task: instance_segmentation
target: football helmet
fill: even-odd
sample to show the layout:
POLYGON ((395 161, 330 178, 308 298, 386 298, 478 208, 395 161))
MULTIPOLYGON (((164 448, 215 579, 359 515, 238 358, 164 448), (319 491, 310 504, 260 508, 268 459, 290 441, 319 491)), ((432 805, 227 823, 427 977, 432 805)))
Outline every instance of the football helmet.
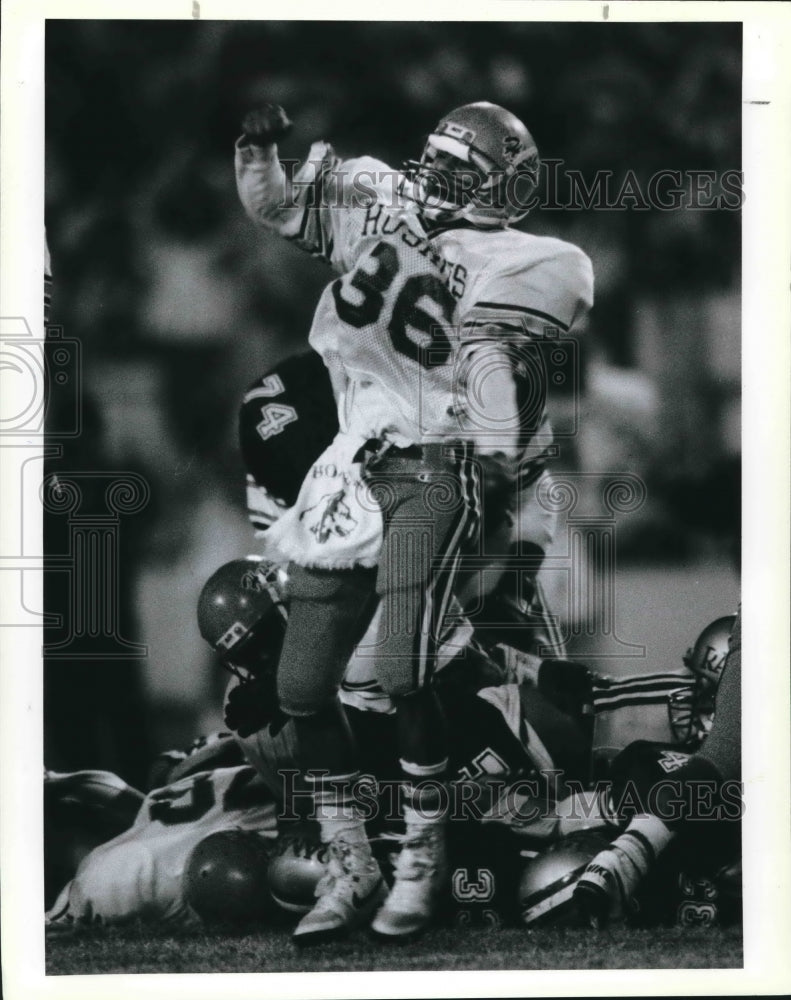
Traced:
POLYGON ((285 602, 286 573, 281 568, 257 556, 249 556, 244 559, 232 560, 218 569, 205 584, 199 598, 197 612, 199 629, 202 636, 220 655, 225 665, 235 673, 235 667, 243 667, 253 673, 266 667, 276 665, 284 638, 288 611, 285 602))
POLYGON ((735 613, 717 619, 707 626, 700 634, 693 647, 689 648, 683 658, 684 663, 705 685, 717 687, 720 677, 729 648, 729 640, 736 618, 735 613))
POLYGON ((528 862, 522 874, 518 892, 521 922, 530 925, 540 922, 553 923, 574 923, 576 916, 572 898, 575 885, 591 860, 610 844, 610 838, 602 830, 586 829, 569 834, 539 853, 528 862))
POLYGON ((276 841, 274 852, 268 867, 268 885, 272 898, 282 909, 295 914, 307 914, 316 903, 315 890, 321 878, 326 874, 329 862, 328 847, 321 842, 318 827, 314 830, 306 826, 292 832, 281 835, 276 841))
POLYGON ((530 209, 532 198, 538 184, 539 156, 535 142, 524 124, 507 109, 488 102, 477 102, 459 107, 442 118, 426 142, 420 161, 408 161, 402 193, 416 203, 422 216, 430 222, 439 225, 461 220, 482 228, 506 227, 524 217, 530 209))
POLYGON ((727 615, 713 621, 701 632, 693 646, 689 648, 683 658, 683 662, 693 675, 691 683, 669 695, 669 714, 671 731, 678 742, 688 746, 700 745, 707 735, 712 725, 716 692, 729 647, 729 639, 736 619, 736 615, 727 615))
POLYGON ((230 829, 212 833, 199 842, 192 851, 185 867, 183 877, 183 892, 185 901, 205 922, 231 922, 266 919, 278 911, 268 890, 267 871, 272 852, 273 841, 253 831, 230 829))

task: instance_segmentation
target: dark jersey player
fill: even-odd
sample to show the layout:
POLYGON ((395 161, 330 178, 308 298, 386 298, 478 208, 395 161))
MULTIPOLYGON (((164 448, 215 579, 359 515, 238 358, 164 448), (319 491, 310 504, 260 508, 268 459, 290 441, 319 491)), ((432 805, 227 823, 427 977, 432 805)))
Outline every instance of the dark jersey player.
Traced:
POLYGON ((578 882, 574 898, 594 925, 600 926, 628 911, 631 900, 660 857, 677 837, 692 841, 711 840, 712 824, 727 821, 736 835, 741 812, 741 612, 733 619, 727 655, 706 656, 706 650, 714 650, 712 645, 704 645, 701 650, 703 670, 711 674, 711 681, 716 690, 711 728, 697 752, 670 760, 663 776, 650 775, 653 781, 644 779, 641 788, 643 808, 632 818, 623 834, 592 860, 578 882))

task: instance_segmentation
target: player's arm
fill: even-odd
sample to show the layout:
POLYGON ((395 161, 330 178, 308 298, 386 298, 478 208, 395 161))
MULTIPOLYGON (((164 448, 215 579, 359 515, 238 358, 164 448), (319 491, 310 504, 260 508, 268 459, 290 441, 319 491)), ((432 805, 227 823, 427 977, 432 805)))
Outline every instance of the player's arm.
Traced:
POLYGON ((477 327, 475 337, 463 345, 457 370, 457 378, 454 387, 456 413, 462 428, 466 428, 476 440, 478 455, 494 457, 500 456, 510 462, 518 456, 520 436, 520 420, 518 395, 513 367, 506 350, 499 340, 499 329, 493 325, 485 324, 477 327))
POLYGON ((243 133, 235 143, 235 172, 239 197, 248 216, 259 225, 273 229, 288 238, 297 239, 305 235, 304 230, 312 217, 311 209, 320 205, 321 184, 327 169, 331 169, 335 161, 331 148, 325 143, 314 144, 307 159, 296 172, 288 173, 278 155, 278 142, 288 134, 293 125, 284 111, 279 105, 266 104, 248 113, 242 121, 243 133))
POLYGON ((243 133, 235 144, 235 171, 238 195, 246 213, 257 225, 273 230, 309 252, 329 261, 333 260, 334 226, 331 207, 337 199, 332 190, 337 181, 337 169, 340 163, 329 144, 320 141, 312 145, 307 159, 295 170, 287 170, 279 158, 277 143, 291 130, 291 123, 283 109, 276 105, 265 105, 247 114, 242 123, 243 133))
POLYGON ((474 302, 462 318, 463 329, 473 336, 477 327, 495 328, 504 334, 522 335, 537 339, 545 338, 550 331, 566 333, 579 324, 593 305, 593 272, 590 260, 585 253, 574 245, 556 240, 541 259, 526 265, 518 258, 506 263, 494 261, 475 290, 474 302))
POLYGON ((462 356, 460 395, 468 400, 468 408, 475 413, 480 453, 511 460, 523 450, 525 431, 536 432, 537 427, 526 428, 521 425, 526 415, 534 411, 537 419, 541 418, 540 400, 525 399, 525 392, 541 389, 520 371, 526 359, 521 357, 520 344, 569 332, 591 308, 593 296, 593 274, 589 258, 578 247, 555 240, 550 252, 542 259, 527 265, 518 258, 510 262, 494 261, 477 286, 473 302, 461 318, 462 356))
POLYGON ((282 109, 275 105, 266 105, 243 120, 243 135, 237 140, 235 148, 235 170, 239 197, 248 216, 258 225, 275 231, 311 254, 320 257, 344 272, 351 266, 358 241, 367 233, 368 213, 379 196, 392 199, 398 175, 380 161, 367 156, 342 161, 327 142, 317 142, 312 145, 307 158, 295 171, 279 159, 277 143, 288 131, 291 125, 282 109))

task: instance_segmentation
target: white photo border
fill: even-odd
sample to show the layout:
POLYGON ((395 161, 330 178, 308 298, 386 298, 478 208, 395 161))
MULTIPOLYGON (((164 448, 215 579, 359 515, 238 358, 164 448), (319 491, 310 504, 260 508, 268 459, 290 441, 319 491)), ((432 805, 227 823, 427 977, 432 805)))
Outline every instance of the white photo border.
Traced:
MULTIPOLYGON (((402 0, 388 20, 685 21, 742 21, 744 34, 743 139, 743 478, 744 755, 744 966, 743 970, 443 972, 45 977, 44 970, 42 839, 42 757, 41 636, 37 628, 0 629, 2 718, 0 729, 2 928, 3 980, 8 1000, 36 998, 177 997, 312 997, 469 996, 772 995, 791 991, 791 919, 791 837, 789 833, 789 484, 789 380, 791 221, 791 9, 786 3, 638 2, 555 2, 496 0, 484 7, 469 0, 402 0)), ((260 20, 261 4, 250 0, 139 0, 134 5, 108 0, 6 0, 3 9, 2 56, 2 162, 0 318, 24 317, 33 331, 43 328, 41 266, 44 258, 44 27, 46 18, 260 20)), ((33 438, 14 441, 14 455, 4 454, 0 524, 0 601, 6 610, 19 600, 20 566, 36 569, 37 552, 21 549, 19 513, 24 510, 26 531, 35 530, 39 496, 20 496, 19 449, 32 456, 41 443, 33 438)), ((330 8, 307 0, 294 0, 278 19, 372 19, 370 3, 343 0, 330 8)), ((41 608, 41 573, 25 573, 25 606, 41 608)))

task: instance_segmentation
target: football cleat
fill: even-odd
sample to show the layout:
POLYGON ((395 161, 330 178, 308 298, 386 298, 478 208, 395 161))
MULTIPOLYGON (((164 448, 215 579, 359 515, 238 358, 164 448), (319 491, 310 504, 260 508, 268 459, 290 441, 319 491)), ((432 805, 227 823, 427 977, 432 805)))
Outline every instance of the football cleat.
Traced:
POLYGON ((387 887, 378 864, 371 854, 368 842, 351 843, 338 836, 327 847, 328 864, 326 873, 315 888, 316 903, 298 924, 292 935, 294 943, 298 945, 318 943, 344 936, 357 927, 366 924, 387 895, 387 887))
POLYGON ((573 901, 583 922, 596 929, 601 929, 614 920, 621 919, 635 910, 633 895, 636 884, 636 874, 634 866, 627 854, 613 844, 594 857, 579 878, 573 892, 573 901))
POLYGON ((371 928, 377 936, 391 940, 412 938, 423 931, 437 912, 448 885, 448 871, 445 822, 408 824, 406 833, 401 839, 401 848, 394 867, 394 882, 385 902, 374 918, 371 928))

